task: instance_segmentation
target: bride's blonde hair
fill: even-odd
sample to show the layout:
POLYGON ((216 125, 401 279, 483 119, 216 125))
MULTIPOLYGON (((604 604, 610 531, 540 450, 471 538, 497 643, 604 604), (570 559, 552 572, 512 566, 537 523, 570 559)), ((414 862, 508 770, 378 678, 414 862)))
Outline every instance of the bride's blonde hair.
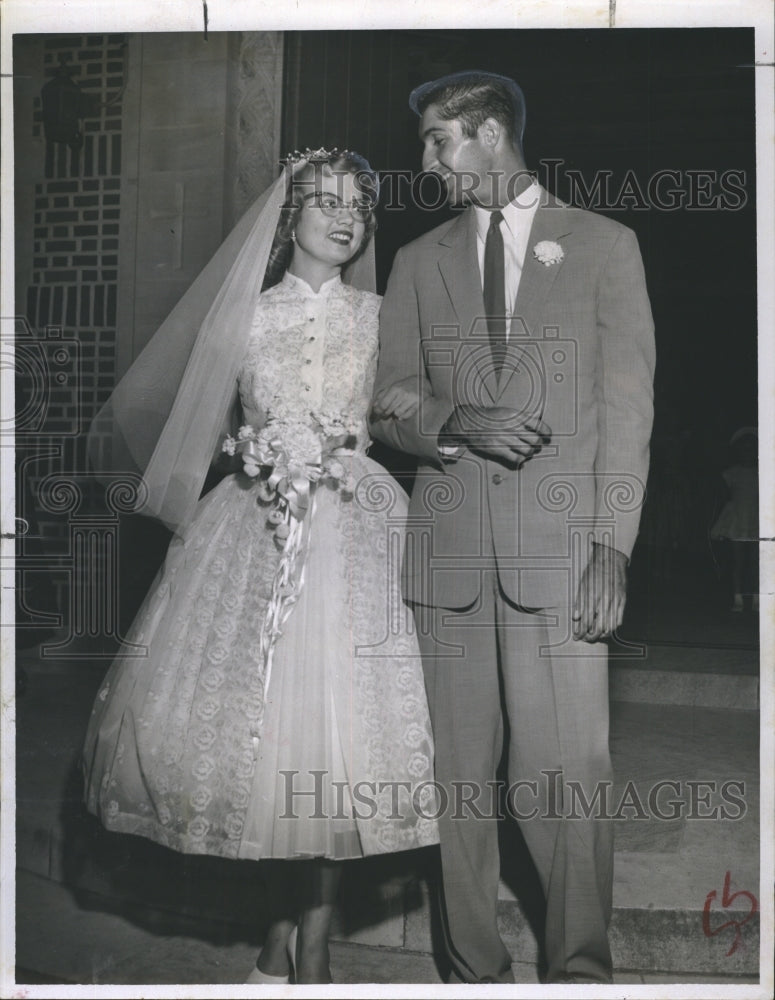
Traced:
MULTIPOLYGON (((304 205, 305 184, 314 178, 316 170, 320 169, 320 163, 309 163, 289 179, 286 203, 282 208, 265 273, 262 289, 264 291, 279 283, 290 263, 293 250, 293 237, 299 215, 304 205)), ((322 168, 328 173, 351 173, 355 178, 356 185, 365 198, 371 201, 373 207, 367 218, 364 239, 349 263, 359 257, 365 250, 377 227, 374 211, 379 197, 379 177, 365 158, 356 152, 346 150, 328 160, 322 168)))

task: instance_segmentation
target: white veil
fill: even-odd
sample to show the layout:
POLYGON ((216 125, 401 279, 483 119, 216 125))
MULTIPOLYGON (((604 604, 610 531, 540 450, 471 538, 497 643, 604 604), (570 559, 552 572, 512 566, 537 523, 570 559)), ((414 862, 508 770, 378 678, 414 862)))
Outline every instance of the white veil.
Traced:
MULTIPOLYGON (((173 531, 189 520, 197 503, 220 438, 227 433, 237 390, 236 379, 243 357, 281 211, 293 176, 309 162, 305 158, 287 166, 278 180, 251 206, 146 346, 92 422, 87 439, 90 461, 98 474, 142 474, 143 486, 139 493, 135 511, 160 519, 173 531)), ((374 241, 342 274, 343 279, 361 290, 375 291, 374 241)))

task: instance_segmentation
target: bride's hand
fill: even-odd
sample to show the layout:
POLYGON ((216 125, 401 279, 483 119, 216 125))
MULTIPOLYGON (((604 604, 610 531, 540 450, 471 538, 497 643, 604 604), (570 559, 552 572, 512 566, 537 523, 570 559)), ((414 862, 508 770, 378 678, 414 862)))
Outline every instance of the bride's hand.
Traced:
POLYGON ((419 408, 420 398, 416 388, 416 380, 413 376, 383 389, 375 396, 372 406, 373 415, 380 419, 391 417, 398 419, 405 419, 415 414, 419 408))

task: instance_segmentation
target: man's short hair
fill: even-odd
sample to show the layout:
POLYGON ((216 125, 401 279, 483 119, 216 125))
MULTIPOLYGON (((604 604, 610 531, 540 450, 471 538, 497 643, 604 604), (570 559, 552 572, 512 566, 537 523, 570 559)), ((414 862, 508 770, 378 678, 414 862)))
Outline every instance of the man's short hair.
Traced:
POLYGON ((480 125, 489 117, 494 118, 503 126, 511 142, 521 148, 526 116, 524 96, 519 86, 510 78, 483 71, 460 71, 420 85, 411 92, 409 102, 411 109, 420 117, 430 105, 437 105, 441 117, 445 120, 459 120, 464 134, 470 138, 474 137, 480 125))

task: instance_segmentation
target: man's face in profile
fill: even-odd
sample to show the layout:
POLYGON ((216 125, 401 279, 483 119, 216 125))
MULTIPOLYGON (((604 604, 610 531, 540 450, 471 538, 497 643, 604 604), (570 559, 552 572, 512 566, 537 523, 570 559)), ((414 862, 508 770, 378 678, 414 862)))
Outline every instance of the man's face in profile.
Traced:
POLYGON ((446 184, 448 204, 460 207, 469 201, 480 202, 479 194, 487 187, 486 175, 490 167, 489 152, 482 142, 478 134, 472 138, 465 135, 460 120, 441 118, 439 105, 429 105, 421 116, 419 128, 420 139, 423 144, 422 167, 424 171, 436 173, 446 184))

